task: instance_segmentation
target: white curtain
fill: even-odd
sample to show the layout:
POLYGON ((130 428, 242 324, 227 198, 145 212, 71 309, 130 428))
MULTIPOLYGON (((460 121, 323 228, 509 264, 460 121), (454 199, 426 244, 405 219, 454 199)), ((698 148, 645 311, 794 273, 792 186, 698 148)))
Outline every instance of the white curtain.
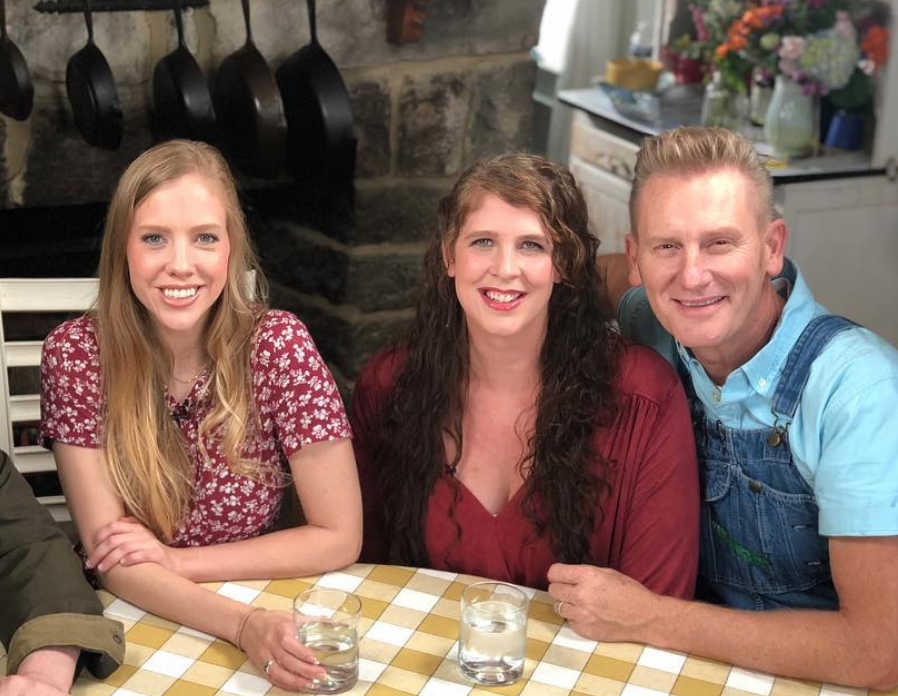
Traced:
MULTIPOLYGON (((567 0, 576 3, 565 54, 565 59, 556 84, 557 91, 591 86, 593 77, 604 74, 605 62, 619 56, 620 46, 626 44, 620 40, 620 34, 625 3, 618 0, 567 0)), ((550 123, 547 150, 547 157, 556 162, 567 163, 572 112, 570 108, 559 103, 554 107, 550 123)))

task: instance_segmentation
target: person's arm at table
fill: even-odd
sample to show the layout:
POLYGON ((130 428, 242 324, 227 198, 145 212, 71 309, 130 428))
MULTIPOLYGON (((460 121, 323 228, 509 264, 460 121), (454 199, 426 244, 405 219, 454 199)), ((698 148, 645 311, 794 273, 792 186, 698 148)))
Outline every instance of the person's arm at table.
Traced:
MULTIPOLYGON (((882 689, 898 685, 898 540, 894 502, 898 478, 894 474, 894 452, 898 450, 898 433, 893 426, 894 403, 898 402, 898 377, 881 351, 867 347, 867 354, 856 355, 840 376, 836 393, 812 375, 804 392, 802 418, 812 423, 822 423, 815 483, 823 533, 828 534, 832 578, 840 600, 838 611, 799 611, 747 612, 657 597, 628 579, 608 571, 588 576, 575 568, 553 567, 549 572, 550 592, 558 601, 576 595, 575 604, 564 605, 562 613, 579 632, 613 640, 637 640, 787 676, 882 689), (882 363, 874 369, 852 370, 854 363, 868 366, 876 361, 882 363), (875 433, 877 447, 869 446, 875 433)), ((864 343, 851 346, 856 354, 864 349, 864 343)))
POLYGON ((303 526, 286 529, 244 540, 208 546, 173 548, 163 544, 148 530, 131 518, 118 519, 101 527, 94 536, 96 544, 88 558, 88 564, 102 572, 117 564, 128 565, 155 562, 194 582, 301 577, 348 566, 358 559, 362 541, 362 507, 355 461, 350 440, 344 439, 316 443, 305 446, 290 458, 291 471, 307 523, 303 526))
POLYGON ((577 633, 596 640, 642 642, 784 676, 886 690, 898 684, 898 537, 876 538, 830 538, 830 561, 841 608, 836 611, 785 611, 749 612, 655 595, 630 578, 606 569, 586 573, 583 567, 555 565, 549 570, 550 595, 563 602, 562 613, 577 633))
MULTIPOLYGON (((275 659, 278 664, 270 669, 269 678, 275 685, 288 689, 305 688, 310 680, 323 674, 323 669, 314 664, 314 654, 295 640, 292 617, 286 612, 260 611, 202 587, 155 561, 129 566, 115 564, 100 575, 104 585, 116 595, 154 614, 232 642, 245 651, 260 671, 268 660, 275 659)), ((123 516, 122 503, 113 491, 100 450, 56 443, 52 447, 68 503, 88 554, 93 551, 96 531, 123 516)))

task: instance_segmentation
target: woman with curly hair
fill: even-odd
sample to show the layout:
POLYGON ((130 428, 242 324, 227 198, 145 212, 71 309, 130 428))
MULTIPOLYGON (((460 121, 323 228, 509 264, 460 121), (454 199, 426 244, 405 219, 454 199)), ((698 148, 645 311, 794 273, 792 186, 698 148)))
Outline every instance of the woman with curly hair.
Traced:
POLYGON ((532 155, 506 155, 479 163, 464 173, 440 206, 438 228, 424 257, 422 294, 408 342, 373 357, 358 379, 353 405, 354 444, 362 485, 365 515, 364 559, 462 572, 544 588, 549 567, 556 562, 599 565, 618 569, 663 594, 693 596, 698 552, 698 489, 694 442, 684 389, 668 364, 649 349, 624 344, 609 323, 595 260, 598 242, 588 231, 584 199, 567 169, 532 155))
POLYGON ((291 614, 255 608, 200 586, 200 582, 305 576, 349 565, 359 556, 362 526, 361 504, 347 418, 336 386, 304 325, 294 315, 265 307, 264 289, 230 171, 218 151, 206 144, 175 140, 158 145, 138 157, 122 175, 108 210, 100 262, 98 301, 94 312, 59 325, 45 342, 42 360, 42 442, 53 450, 66 497, 86 551, 86 563, 113 593, 151 612, 235 643, 276 686, 301 689, 323 673, 312 652, 295 640, 291 614), (284 496, 296 490, 309 523, 298 528, 272 530, 284 496))

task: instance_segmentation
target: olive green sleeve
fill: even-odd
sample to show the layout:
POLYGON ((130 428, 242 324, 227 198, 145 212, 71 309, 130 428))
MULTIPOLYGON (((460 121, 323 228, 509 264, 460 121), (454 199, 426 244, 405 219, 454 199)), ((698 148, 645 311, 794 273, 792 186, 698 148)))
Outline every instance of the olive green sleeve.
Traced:
POLYGON ((38 616, 20 627, 13 636, 9 647, 7 669, 9 674, 15 673, 22 660, 36 650, 53 646, 74 646, 82 650, 77 669, 85 667, 98 678, 104 678, 112 674, 121 664, 124 654, 123 626, 118 622, 96 615, 80 613, 60 613, 38 616))
POLYGON ((43 646, 77 646, 84 651, 79 662, 99 676, 110 673, 124 657, 124 643, 121 624, 102 617, 103 607, 93 590, 84 579, 80 561, 72 550, 69 540, 42 505, 35 500, 29 486, 5 453, 0 452, 0 598, 0 639, 8 648, 8 672, 13 673, 27 654, 43 646))

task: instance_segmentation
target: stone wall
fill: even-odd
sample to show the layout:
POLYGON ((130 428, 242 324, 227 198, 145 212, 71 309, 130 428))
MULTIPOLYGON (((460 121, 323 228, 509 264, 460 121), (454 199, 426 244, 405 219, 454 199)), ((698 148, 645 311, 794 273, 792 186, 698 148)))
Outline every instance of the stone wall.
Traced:
MULTIPOLYGON (((287 179, 273 183, 242 178, 254 237, 271 283, 273 303, 298 313, 309 325, 326 357, 342 379, 352 380, 364 358, 395 336, 410 317, 424 237, 431 231, 437 202, 464 168, 482 156, 528 148, 531 125, 531 93, 536 70, 528 51, 536 42, 544 0, 429 0, 424 40, 399 47, 386 43, 386 0, 343 0, 318 3, 319 40, 341 70, 351 95, 359 139, 355 197, 329 199, 328 192, 296 190, 287 179)), ((102 13, 94 16, 96 42, 113 69, 125 115, 125 135, 121 148, 111 153, 84 144, 74 126, 65 92, 65 63, 87 40, 81 14, 43 14, 33 10, 34 0, 6 0, 10 35, 26 56, 35 84, 35 110, 24 124, 0 117, 0 208, 54 206, 107 200, 120 172, 133 157, 152 143, 149 128, 153 67, 176 43, 170 12, 102 13)), ((210 6, 185 13, 187 43, 210 79, 223 58, 243 44, 245 36, 239 0, 211 0, 210 6)), ((309 40, 304 3, 285 0, 257 0, 252 4, 254 40, 273 68, 309 40)), ((0 229, 0 244, 11 230, 0 229)))

